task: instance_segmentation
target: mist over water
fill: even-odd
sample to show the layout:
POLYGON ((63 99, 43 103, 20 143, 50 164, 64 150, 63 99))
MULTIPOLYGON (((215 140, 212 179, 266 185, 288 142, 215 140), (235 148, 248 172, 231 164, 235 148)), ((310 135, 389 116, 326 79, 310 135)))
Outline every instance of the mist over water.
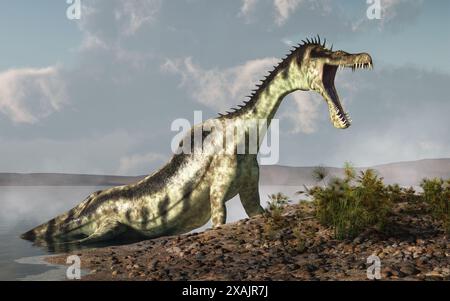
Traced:
POLYGON ((82 201, 87 195, 96 190, 102 189, 105 187, 24 187, 6 186, 0 188, 0 205, 2 209, 0 212, 0 280, 10 280, 21 279, 27 276, 43 273, 55 268, 42 265, 20 264, 15 261, 25 257, 39 256, 50 254, 43 249, 34 246, 29 242, 21 239, 20 235, 26 231, 36 226, 73 207, 82 201))
MULTIPOLYGON (((51 254, 44 249, 33 245, 29 242, 21 239, 20 235, 26 231, 76 206, 92 192, 107 188, 105 187, 68 187, 46 186, 33 187, 15 186, 5 186, 0 188, 0 280, 14 280, 18 279, 33 280, 42 280, 63 279, 65 271, 58 267, 40 264, 40 256, 51 254)), ((294 193, 303 188, 299 186, 260 186, 261 203, 264 208, 267 203, 269 194, 282 192, 295 202, 300 198, 294 193)), ((236 197, 227 202, 227 223, 233 222, 247 217, 238 197, 236 197)), ((209 222, 195 231, 202 231, 212 226, 209 222)))

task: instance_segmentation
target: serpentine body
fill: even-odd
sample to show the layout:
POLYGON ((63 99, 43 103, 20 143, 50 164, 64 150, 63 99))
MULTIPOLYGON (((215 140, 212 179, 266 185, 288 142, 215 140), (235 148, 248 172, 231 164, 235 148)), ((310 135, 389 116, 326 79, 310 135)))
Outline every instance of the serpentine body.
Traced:
MULTIPOLYGON (((343 109, 334 85, 335 75, 339 67, 348 67, 354 69, 372 67, 372 58, 366 53, 354 54, 328 49, 325 42, 321 44, 320 38, 303 41, 288 54, 261 83, 253 93, 248 101, 233 112, 206 121, 194 127, 186 138, 192 137, 199 132, 203 138, 203 147, 189 145, 193 152, 176 154, 164 167, 135 184, 111 188, 91 194, 79 205, 65 213, 23 234, 22 238, 37 242, 42 241, 84 243, 108 240, 133 232, 148 238, 185 233, 203 225, 211 218, 213 227, 220 226, 226 222, 226 211, 225 202, 238 194, 247 214, 253 216, 263 212, 258 191, 259 169, 256 154, 248 152, 241 154, 236 154, 236 147, 255 130, 256 123, 248 121, 255 120, 266 120, 269 125, 285 95, 296 90, 315 91, 321 94, 328 106, 331 121, 335 128, 344 129, 350 127, 351 121, 343 109), (230 124, 246 133, 225 146, 226 152, 217 152, 217 145, 223 146, 224 133, 217 125, 229 126, 230 124)), ((260 136, 258 147, 265 134, 265 130, 260 136)), ((185 146, 183 138, 179 148, 185 146)))

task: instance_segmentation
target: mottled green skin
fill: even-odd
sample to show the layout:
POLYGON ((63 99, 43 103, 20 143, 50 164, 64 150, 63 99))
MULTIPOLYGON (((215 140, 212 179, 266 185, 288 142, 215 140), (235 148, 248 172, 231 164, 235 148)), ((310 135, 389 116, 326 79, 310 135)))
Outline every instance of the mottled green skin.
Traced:
MULTIPOLYGON (((227 143, 225 152, 217 152, 217 146, 222 145, 224 133, 212 126, 218 122, 224 124, 228 122, 247 133, 252 132, 255 124, 247 121, 257 119, 271 121, 284 97, 295 90, 313 90, 323 95, 329 107, 331 121, 336 128, 347 128, 350 123, 344 113, 337 97, 329 94, 330 88, 324 74, 324 64, 336 69, 340 65, 354 66, 360 63, 372 66, 369 54, 350 55, 344 52, 332 52, 318 41, 308 41, 293 50, 270 74, 261 84, 244 106, 232 113, 208 120, 194 128, 188 135, 193 136, 196 130, 203 134, 203 152, 194 144, 192 154, 177 154, 161 169, 135 184, 107 189, 92 194, 76 207, 52 220, 25 233, 22 237, 34 241, 57 241, 81 243, 112 239, 121 234, 134 232, 149 238, 184 233, 204 225, 211 218, 214 227, 224 224, 226 220, 226 211, 225 202, 238 194, 247 214, 251 216, 262 213, 258 188, 259 168, 255 154, 237 154, 233 151, 240 142, 238 137, 233 143, 227 143)), ((260 143, 265 134, 260 136, 260 143)))

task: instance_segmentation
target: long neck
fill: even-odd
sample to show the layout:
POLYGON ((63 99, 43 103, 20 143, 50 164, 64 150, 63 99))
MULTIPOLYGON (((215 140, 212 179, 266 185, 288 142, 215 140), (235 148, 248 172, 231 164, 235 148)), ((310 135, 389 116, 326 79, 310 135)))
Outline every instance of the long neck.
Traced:
POLYGON ((263 84, 253 97, 256 98, 248 108, 243 118, 250 119, 266 120, 269 125, 277 111, 284 97, 294 91, 298 90, 299 83, 294 79, 299 77, 296 73, 298 69, 295 65, 295 62, 291 62, 278 70, 271 80, 263 84))

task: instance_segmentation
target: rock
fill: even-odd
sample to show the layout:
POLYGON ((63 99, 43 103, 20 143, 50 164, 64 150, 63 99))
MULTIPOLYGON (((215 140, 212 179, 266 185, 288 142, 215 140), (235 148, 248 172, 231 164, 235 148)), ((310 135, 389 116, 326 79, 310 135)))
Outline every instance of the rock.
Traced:
POLYGON ((420 271, 412 264, 404 264, 400 267, 400 271, 405 274, 408 275, 415 275, 419 273, 420 271))
POLYGON ((249 243, 246 243, 243 247, 248 250, 253 248, 253 245, 249 243))
POLYGON ((117 272, 119 271, 116 270, 112 271, 111 275, 114 276, 115 276, 119 273, 117 272))
POLYGON ((318 268, 316 265, 312 264, 307 264, 306 266, 306 270, 309 272, 313 272, 319 269, 318 268))
POLYGON ((404 277, 407 275, 403 272, 399 270, 401 269, 393 268, 392 268, 391 272, 393 276, 400 278, 404 277))
POLYGON ((434 270, 434 271, 429 272, 425 274, 425 277, 431 280, 439 280, 443 278, 443 275, 437 271, 434 270))
POLYGON ((358 244, 360 244, 362 242, 362 238, 358 236, 359 237, 356 237, 353 241, 353 243, 358 244))
POLYGON ((417 261, 418 266, 419 265, 423 265, 422 266, 427 264, 429 260, 429 258, 425 256, 421 256, 417 261))
POLYGON ((382 278, 388 278, 392 276, 393 275, 392 270, 390 267, 385 267, 387 268, 382 269, 382 278))

